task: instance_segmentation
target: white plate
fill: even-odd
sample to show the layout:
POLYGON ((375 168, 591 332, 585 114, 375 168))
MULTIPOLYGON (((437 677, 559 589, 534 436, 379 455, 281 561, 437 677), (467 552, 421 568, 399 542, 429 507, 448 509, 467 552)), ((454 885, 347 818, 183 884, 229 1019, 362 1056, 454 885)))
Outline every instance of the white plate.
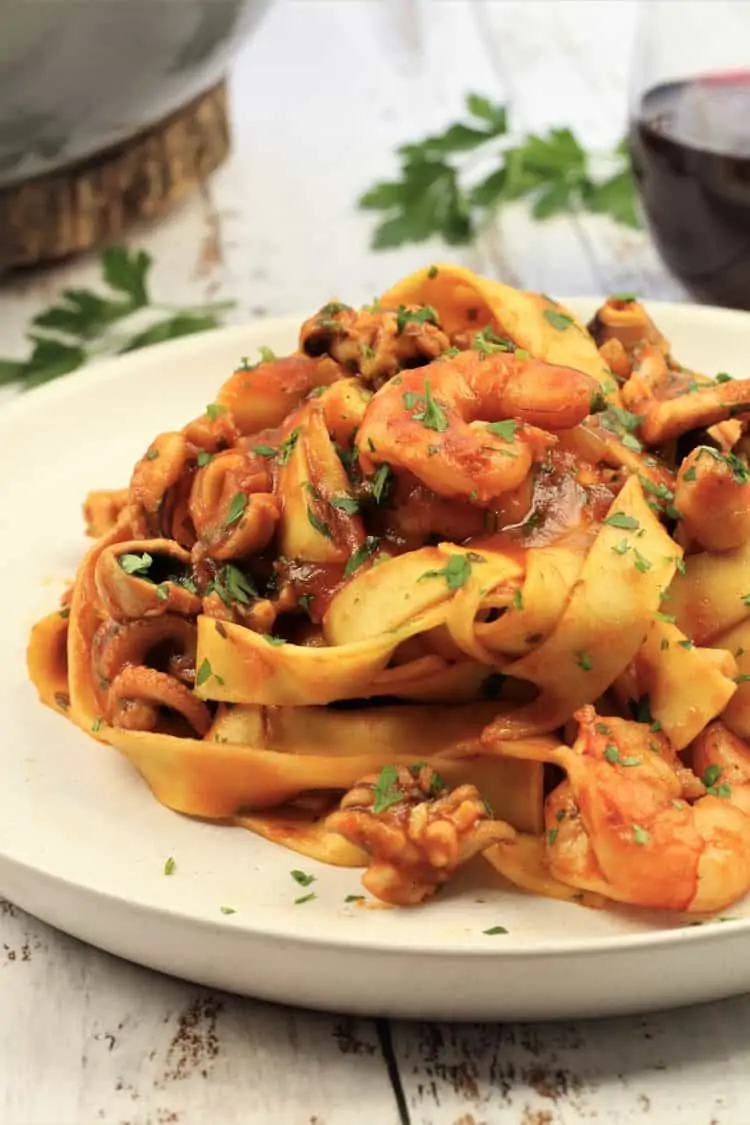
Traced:
MULTIPOLYGON (((60 380, 5 406, 0 416, 0 614, 4 641, 0 656, 0 894, 60 929, 133 961, 204 984, 272 1000, 357 1013, 447 1019, 555 1018, 632 1012, 729 996, 750 989, 750 905, 731 910, 732 923, 691 927, 682 920, 626 912, 594 911, 494 888, 488 864, 482 885, 452 885, 432 905, 412 910, 366 910, 344 903, 345 895, 360 892, 358 872, 319 866, 240 830, 192 821, 160 807, 125 759, 95 742, 39 704, 26 676, 23 653, 33 620, 54 606, 62 581, 72 575, 84 546, 80 502, 88 489, 126 484, 132 465, 155 433, 181 425, 202 410, 238 358, 264 343, 282 353, 293 348, 300 317, 211 333, 146 350, 60 380), (317 900, 294 906, 301 891, 288 872, 300 866, 314 874, 317 900), (162 870, 169 855, 176 859, 176 872, 167 878, 162 870), (482 932, 499 924, 510 932, 492 937, 482 932)), ((681 360, 706 371, 750 375, 750 316, 730 311, 653 303, 650 309, 681 360)), ((574 300, 568 304, 585 317, 595 308, 592 300, 574 300)))

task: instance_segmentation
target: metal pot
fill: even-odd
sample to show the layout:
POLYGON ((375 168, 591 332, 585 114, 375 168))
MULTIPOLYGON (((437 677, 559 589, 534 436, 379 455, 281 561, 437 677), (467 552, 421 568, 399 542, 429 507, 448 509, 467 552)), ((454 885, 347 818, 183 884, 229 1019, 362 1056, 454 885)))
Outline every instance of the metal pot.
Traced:
POLYGON ((120 143, 162 120, 220 80, 230 56, 270 5, 271 0, 0 0, 0 187, 35 177, 81 160, 120 143))

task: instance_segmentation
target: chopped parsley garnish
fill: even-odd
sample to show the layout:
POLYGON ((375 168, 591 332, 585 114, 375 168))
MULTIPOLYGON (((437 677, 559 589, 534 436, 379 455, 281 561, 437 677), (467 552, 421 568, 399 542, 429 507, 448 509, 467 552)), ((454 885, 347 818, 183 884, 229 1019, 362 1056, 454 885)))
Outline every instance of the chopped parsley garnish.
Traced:
POLYGON ((303 904, 316 899, 317 895, 314 891, 298 898, 293 901, 295 905, 303 904))
POLYGON ((158 585, 156 589, 156 595, 159 599, 164 601, 168 600, 169 596, 169 582, 163 582, 158 585))
POLYGON ((416 310, 412 311, 402 305, 398 307, 397 316, 397 335, 402 334, 408 322, 420 324, 430 323, 436 325, 438 324, 438 316, 436 310, 430 306, 426 305, 422 306, 416 310))
POLYGON ((627 767, 634 767, 639 766, 642 762, 641 758, 633 756, 621 756, 619 749, 614 744, 609 744, 605 746, 604 755, 605 759, 611 764, 627 767))
POLYGON ((504 934, 508 934, 509 932, 504 926, 496 925, 485 930, 482 932, 486 935, 492 936, 504 934))
POLYGON ((553 827, 548 830, 547 835, 547 842, 549 846, 554 845, 556 839, 559 831, 559 828, 553 827))
POLYGON ((248 505, 248 498, 242 491, 235 494, 230 503, 224 523, 224 527, 227 528, 241 519, 248 505))
POLYGON ((563 331, 573 324, 573 318, 569 315, 562 312, 556 309, 544 309, 544 315, 549 324, 558 331, 563 331))
POLYGON ((298 869, 294 869, 290 871, 291 877, 301 886, 306 887, 315 881, 315 876, 304 872, 298 869))
POLYGON ((266 458, 275 458, 278 451, 277 448, 266 444, 262 444, 251 447, 251 451, 266 458))
POLYGON ((94 720, 91 727, 92 732, 97 733, 101 728, 103 720, 101 716, 97 716, 94 720))
POLYGON ((750 607, 750 594, 746 594, 741 596, 741 600, 746 607, 750 607))
POLYGON ((298 596, 298 605, 304 609, 309 614, 311 605, 314 600, 314 595, 310 593, 306 593, 298 596))
POLYGON ((328 501, 331 506, 344 512, 349 515, 353 515, 359 512, 360 506, 356 499, 349 497, 334 497, 328 501))
POLYGON ((126 574, 134 576, 145 576, 152 564, 153 560, 152 556, 146 552, 141 555, 130 553, 126 553, 120 556, 118 560, 120 566, 126 574))
POLYGON ((639 825, 634 823, 632 826, 632 833, 634 841, 639 845, 646 845, 651 839, 649 832, 639 825))
POLYGON ((631 303, 638 300, 637 294, 630 292, 623 292, 621 293, 616 293, 611 295, 610 299, 619 301, 625 303, 631 303))
POLYGON ((635 558, 634 565, 639 572, 644 573, 648 571, 653 564, 641 554, 637 549, 633 548, 635 558))
POLYGON ((285 645, 288 642, 283 638, 267 633, 261 634, 263 638, 268 644, 276 647, 285 645))
POLYGON ((380 540, 374 536, 367 536, 364 543, 352 554, 347 562, 344 572, 344 577, 348 577, 353 573, 377 552, 380 546, 380 540))
POLYGON ((204 659, 197 672, 195 681, 197 686, 202 686, 213 674, 211 665, 207 657, 204 659))
POLYGON ((630 549, 630 545, 626 539, 623 539, 617 544, 612 547, 611 550, 619 555, 623 555, 630 549))
POLYGON ((438 266, 432 265, 428 270, 427 275, 429 279, 435 279, 438 275, 438 266))
POLYGON ((233 563, 227 563, 216 575, 213 581, 207 589, 207 593, 215 591, 227 606, 235 601, 248 604, 259 596, 252 579, 233 563))
POLYGON ((205 412, 210 421, 214 421, 226 412, 227 408, 226 406, 217 402, 207 405, 205 412))
POLYGON ((169 876, 173 874, 176 868, 176 864, 174 858, 170 856, 165 862, 163 871, 164 875, 169 876))
POLYGON ((396 767, 389 765, 382 768, 374 787, 372 811, 377 814, 384 811, 393 805, 404 799, 405 795, 401 790, 397 788, 398 774, 396 767))
POLYGON ((640 526, 639 521, 634 517, 628 515, 622 512, 616 512, 604 519, 603 524, 624 530, 637 530, 640 526))
POLYGON ((676 619, 675 615, 667 614, 657 611, 655 614, 655 618, 666 623, 673 624, 675 623, 676 619))
POLYGON ((514 609, 519 611, 523 609, 523 595, 522 590, 520 587, 515 590, 513 595, 512 604, 514 609))
POLYGON ((150 461, 158 458, 160 454, 158 449, 154 448, 150 448, 145 454, 144 459, 150 461))
POLYGON ((212 459, 212 454, 201 449, 197 454, 196 460, 199 468, 202 468, 209 464, 212 459))
POLYGON ((518 423, 513 419, 489 423, 487 427, 490 432, 499 436, 506 442, 512 442, 518 427, 518 423))
POLYGON ((677 642, 679 647, 688 650, 692 649, 694 646, 694 642, 690 639, 686 638, 677 642))
POLYGON ((674 561, 675 561, 675 566, 677 571, 681 576, 685 576, 686 572, 686 566, 684 560, 680 557, 676 557, 674 561))
POLYGON ((350 894, 345 897, 345 903, 350 903, 355 902, 364 901, 365 896, 360 894, 350 894))
POLYGON ((733 682, 739 685, 739 684, 744 683, 750 681, 750 674, 744 673, 735 677, 733 682))
POLYGON ((448 428, 448 420, 444 411, 437 401, 433 398, 429 380, 425 380, 424 404, 424 410, 412 415, 414 420, 422 422, 424 427, 443 434, 448 428))
POLYGON ((577 665, 583 670, 587 672, 592 670, 593 666, 590 656, 585 652, 582 651, 577 654, 577 665))
POLYGON ((376 504, 382 505, 387 502, 394 479, 392 471, 388 464, 382 463, 378 468, 371 482, 372 494, 376 504))
POLYGON ((707 767, 701 780, 706 788, 706 792, 711 795, 726 797, 730 796, 731 792, 730 787, 725 784, 717 786, 717 783, 723 772, 722 766, 712 764, 707 767))
POLYGON ((332 532, 329 526, 317 516, 313 509, 307 506, 307 514, 308 520, 312 527, 322 535, 329 539, 333 538, 332 532))
POLYGON ((630 700, 628 706, 634 721, 650 725, 651 732, 658 732, 661 728, 661 723, 653 718, 650 706, 650 699, 648 694, 644 694, 636 701, 630 700))
POLYGON ((729 374, 725 372, 719 372, 715 377, 715 382, 720 384, 732 381, 733 377, 729 374))
POLYGON ((696 480, 696 469, 693 464, 683 475, 683 480, 688 482, 696 480))
POLYGON ((236 909, 229 906, 221 906, 220 909, 221 913, 225 915, 231 915, 236 913, 236 909))
POLYGON ((456 590, 463 586, 469 579, 471 572, 471 563, 466 555, 454 554, 450 558, 444 568, 427 571, 420 576, 419 581, 429 578, 438 577, 445 577, 449 590, 456 590))
POLYGON ((278 462, 280 466, 285 466, 288 462, 296 445, 301 429, 299 426, 293 429, 288 438, 280 444, 276 452, 278 462))
POLYGON ((515 346, 513 341, 506 337, 502 337, 497 335, 489 325, 474 335, 473 346, 478 351, 484 356, 495 353, 502 352, 509 352, 514 350, 515 346))

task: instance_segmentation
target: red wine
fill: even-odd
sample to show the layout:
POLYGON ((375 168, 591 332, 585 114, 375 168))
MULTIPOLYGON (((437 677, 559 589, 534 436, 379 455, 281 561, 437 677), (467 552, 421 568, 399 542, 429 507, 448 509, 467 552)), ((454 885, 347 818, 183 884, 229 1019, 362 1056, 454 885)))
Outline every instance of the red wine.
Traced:
POLYGON ((740 71, 660 85, 646 94, 631 128, 630 141, 633 170, 650 231, 666 266, 698 300, 750 310, 750 71, 740 71))

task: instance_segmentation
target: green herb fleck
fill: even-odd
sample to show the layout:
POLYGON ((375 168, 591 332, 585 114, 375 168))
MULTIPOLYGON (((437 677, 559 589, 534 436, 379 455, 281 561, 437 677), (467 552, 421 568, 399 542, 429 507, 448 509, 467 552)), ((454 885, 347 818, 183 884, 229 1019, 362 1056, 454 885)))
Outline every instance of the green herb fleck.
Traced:
POLYGON ((620 529, 627 530, 637 530, 640 526, 639 521, 634 517, 628 515, 622 512, 616 512, 603 520, 603 524, 620 529))
POLYGON ((487 428, 491 432, 499 436, 506 442, 512 442, 518 427, 518 423, 514 420, 506 420, 489 423, 487 428))
POLYGON ((456 590, 463 586, 468 580, 471 574, 471 563, 466 555, 460 554, 453 554, 449 559, 446 565, 440 569, 425 572, 420 576, 419 581, 429 578, 438 577, 445 577, 449 590, 456 590))
POLYGON ((265 632, 262 636, 266 643, 272 646, 277 647, 285 645, 288 642, 283 638, 265 632))
POLYGON ((212 454, 201 449, 197 454, 196 461, 199 468, 202 468, 209 464, 212 459, 212 454))
POLYGON ((170 876, 175 872, 176 864, 174 858, 170 856, 165 862, 163 872, 165 876, 170 876))
POLYGON ((559 331, 563 331, 573 324, 573 319, 571 316, 554 309, 545 309, 544 314, 545 318, 552 327, 559 331))
POLYGON ((217 402, 214 402, 207 405, 205 412, 210 421, 214 421, 224 414, 228 410, 226 406, 217 402))
POLYGON ((224 527, 227 528, 240 520, 244 514, 248 504, 248 498, 242 491, 235 494, 230 503, 224 523, 224 527))
POLYGON ((129 575, 142 577, 146 575, 153 561, 152 556, 146 552, 141 555, 126 553, 118 557, 118 562, 123 571, 129 575))
POLYGON ((318 516, 311 507, 307 506, 307 516, 309 522, 315 530, 328 539, 332 539, 333 535, 329 526, 322 520, 318 516))
POLYGON ((298 869, 294 869, 290 871, 291 877, 300 885, 304 887, 311 885, 311 883, 315 881, 315 876, 304 872, 298 869))
POLYGON ((632 824, 632 835, 635 842, 639 845, 646 845, 651 839, 649 832, 637 824, 632 824))
POLYGON ((197 672, 196 677, 196 686, 202 686, 212 675, 212 669, 208 658, 205 657, 197 672))
POLYGON ((430 323, 434 325, 438 325, 438 319, 437 312, 431 306, 425 305, 413 311, 408 309, 403 305, 398 307, 397 316, 397 335, 401 334, 408 323, 412 323, 421 324, 430 323))
POLYGON ((404 799, 405 795, 401 790, 397 788, 398 772, 397 767, 389 765, 382 768, 374 787, 372 811, 377 814, 384 811, 393 805, 404 799))
POLYGON ((483 931, 484 935, 493 936, 504 934, 508 934, 509 932, 504 926, 497 925, 487 929, 483 931))
POLYGON ((352 554, 347 562, 344 572, 344 578, 348 577, 352 574, 378 551, 380 546, 380 540, 374 536, 367 536, 363 544, 352 554))
POLYGON ((579 652, 577 655, 577 665, 583 670, 588 672, 592 670, 593 666, 590 656, 585 652, 579 652))

